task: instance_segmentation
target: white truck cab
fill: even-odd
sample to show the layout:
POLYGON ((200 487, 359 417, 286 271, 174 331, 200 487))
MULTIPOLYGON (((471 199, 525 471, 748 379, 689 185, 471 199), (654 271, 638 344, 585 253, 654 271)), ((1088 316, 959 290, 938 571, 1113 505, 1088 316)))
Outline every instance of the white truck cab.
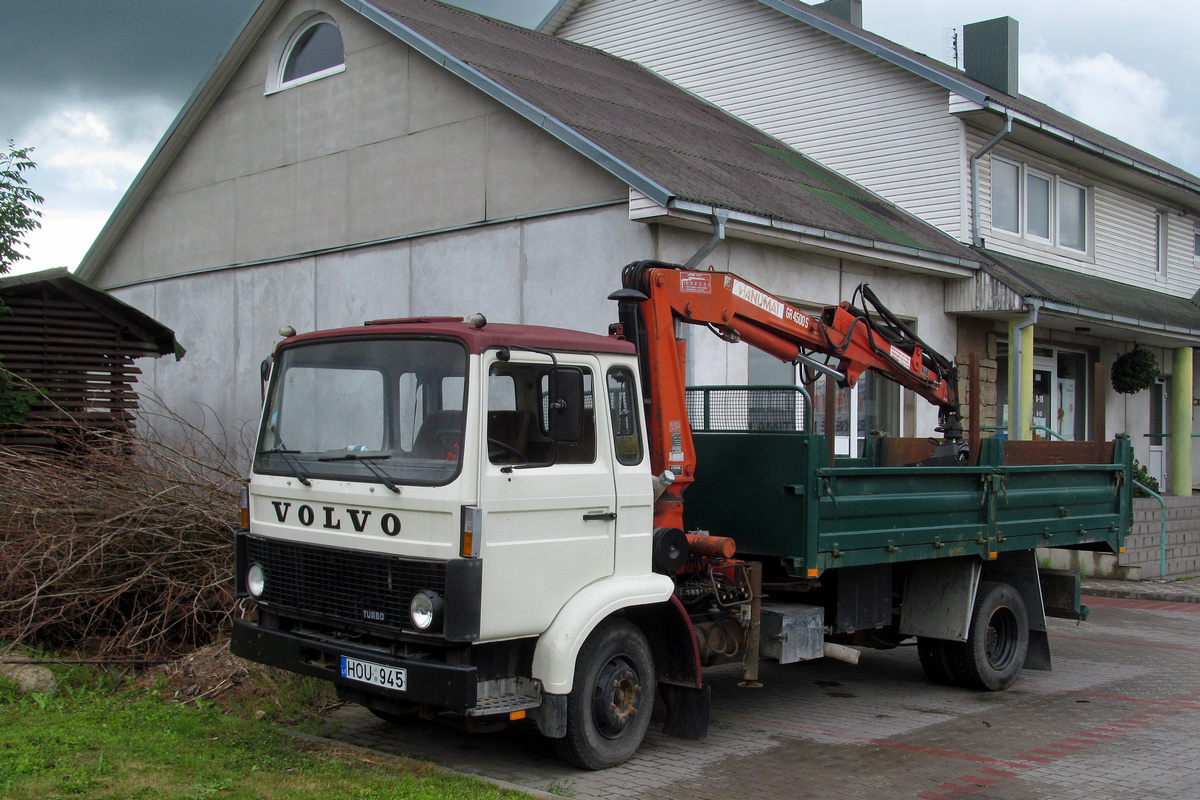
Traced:
MULTIPOLYGON (((667 602, 675 588, 671 577, 651 571, 654 496, 633 345, 618 338, 529 326, 470 324, 454 317, 373 322, 357 328, 288 337, 276 349, 248 491, 249 526, 236 537, 237 592, 255 601, 259 618, 235 625, 233 651, 246 658, 334 681, 341 695, 391 719, 412 711, 484 724, 530 716, 553 738, 569 737, 566 704, 575 682, 579 652, 594 629, 621 608, 667 602)), ((619 664, 626 695, 608 704, 605 740, 618 742, 629 725, 640 742, 654 695, 653 663, 637 652, 619 664)))

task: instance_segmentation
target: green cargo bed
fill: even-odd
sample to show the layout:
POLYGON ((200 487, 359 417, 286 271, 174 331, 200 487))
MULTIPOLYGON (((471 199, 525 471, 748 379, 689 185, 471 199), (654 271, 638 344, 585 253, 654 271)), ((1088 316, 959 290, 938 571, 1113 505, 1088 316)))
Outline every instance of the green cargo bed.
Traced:
POLYGON ((710 388, 701 401, 690 403, 698 466, 695 483, 684 494, 686 528, 734 538, 741 555, 781 561, 791 576, 812 577, 833 568, 973 555, 986 560, 1005 552, 1044 547, 1067 547, 1119 552, 1132 523, 1131 447, 1127 437, 1101 443, 983 441, 970 466, 928 467, 894 463, 933 448, 922 440, 871 437, 862 458, 840 459, 831 467, 826 437, 796 430, 772 430, 768 428, 802 427, 794 407, 777 416, 746 414, 732 423, 710 417, 710 388))

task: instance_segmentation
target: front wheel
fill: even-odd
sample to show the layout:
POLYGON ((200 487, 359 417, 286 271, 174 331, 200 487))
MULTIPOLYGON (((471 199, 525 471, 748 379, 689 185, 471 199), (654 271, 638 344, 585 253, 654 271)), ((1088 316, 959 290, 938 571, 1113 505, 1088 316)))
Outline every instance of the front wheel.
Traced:
POLYGON ((567 699, 567 735, 555 741, 559 757, 582 769, 599 770, 614 766, 630 758, 639 747, 648 729, 655 698, 656 679, 653 661, 647 641, 639 629, 627 620, 610 619, 599 626, 586 640, 577 659, 573 687, 567 699))
POLYGON ((993 691, 1006 689, 1013 683, 1024 664, 1028 648, 1029 628, 1026 607, 1019 593, 1009 584, 997 582, 984 582, 979 585, 966 643, 952 644, 947 648, 953 673, 964 687, 993 691))

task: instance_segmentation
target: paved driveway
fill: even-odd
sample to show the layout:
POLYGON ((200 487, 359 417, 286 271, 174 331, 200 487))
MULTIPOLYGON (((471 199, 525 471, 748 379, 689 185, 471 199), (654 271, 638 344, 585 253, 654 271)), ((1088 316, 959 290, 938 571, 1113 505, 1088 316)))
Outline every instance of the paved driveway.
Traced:
POLYGON ((865 652, 858 667, 830 660, 785 666, 763 663, 761 690, 739 689, 740 670, 724 668, 705 673, 713 686, 713 720, 708 739, 700 743, 670 739, 653 730, 636 757, 622 766, 598 773, 580 772, 557 761, 535 727, 522 723, 499 733, 467 735, 429 723, 388 725, 353 705, 331 712, 328 735, 367 748, 422 756, 459 771, 474 773, 573 798, 870 798, 974 798, 978 800, 1162 798, 1200 800, 1200 605, 1087 597, 1093 616, 1082 625, 1051 619, 1052 672, 1025 671, 1008 692, 986 693, 937 686, 926 680, 913 647, 865 652))

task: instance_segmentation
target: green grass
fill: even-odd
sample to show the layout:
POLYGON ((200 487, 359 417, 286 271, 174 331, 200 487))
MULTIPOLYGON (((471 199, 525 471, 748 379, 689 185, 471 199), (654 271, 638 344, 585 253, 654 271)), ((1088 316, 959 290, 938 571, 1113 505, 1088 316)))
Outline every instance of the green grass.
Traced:
POLYGON ((468 777, 439 772, 428 763, 359 750, 301 741, 264 721, 226 716, 213 707, 197 707, 165 702, 151 690, 137 689, 124 680, 76 671, 63 676, 58 696, 18 696, 8 687, 0 687, 0 797, 16 800, 39 798, 145 798, 151 800, 218 798, 379 798, 464 798, 468 800, 527 797, 468 777))

